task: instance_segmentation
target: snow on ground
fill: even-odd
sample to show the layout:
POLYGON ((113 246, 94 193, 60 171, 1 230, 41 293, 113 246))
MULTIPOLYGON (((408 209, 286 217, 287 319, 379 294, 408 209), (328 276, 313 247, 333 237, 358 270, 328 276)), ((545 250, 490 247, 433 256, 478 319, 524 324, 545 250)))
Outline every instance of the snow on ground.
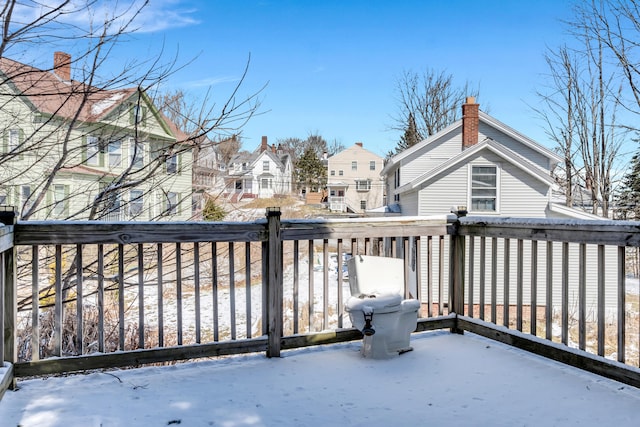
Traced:
POLYGON ((458 335, 440 331, 412 335, 413 351, 389 360, 363 359, 359 352, 359 341, 283 352, 281 358, 268 359, 261 353, 160 367, 153 367, 19 381, 19 391, 8 391, 0 403, 0 423, 3 427, 146 426, 222 426, 226 427, 259 426, 406 426, 410 425, 483 426, 637 426, 640 390, 539 357, 471 334, 458 335))

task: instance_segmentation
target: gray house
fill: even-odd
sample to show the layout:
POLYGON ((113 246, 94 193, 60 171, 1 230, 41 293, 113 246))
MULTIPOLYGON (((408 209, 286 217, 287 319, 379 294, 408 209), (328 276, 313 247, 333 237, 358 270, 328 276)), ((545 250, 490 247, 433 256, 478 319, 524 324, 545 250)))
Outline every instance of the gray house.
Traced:
MULTIPOLYGON (((387 184, 388 211, 407 216, 444 215, 453 209, 465 208, 472 216, 547 218, 572 220, 581 219, 604 220, 585 212, 570 208, 554 201, 552 195, 555 182, 550 172, 562 158, 534 141, 480 110, 473 97, 468 97, 462 108, 463 117, 448 127, 393 157, 388 161, 381 173, 387 184)), ((596 248, 589 248, 590 264, 588 274, 594 285, 588 287, 588 302, 595 308, 596 289, 595 282, 596 248)), ((607 306, 615 305, 617 273, 614 263, 607 274, 607 306)), ((539 277, 545 277, 546 245, 539 245, 539 277)), ((504 265, 498 265, 498 289, 502 289, 504 265)), ((607 248, 607 259, 615 260, 615 248, 607 248)), ((571 246, 570 260, 577 259, 578 247, 571 246)), ((499 264, 504 260, 502 242, 498 248, 499 264)), ((509 283, 515 283, 516 265, 508 269, 513 276, 509 283)), ((558 259, 563 250, 559 247, 553 250, 554 259, 558 259)), ((571 275, 577 275, 577 260, 572 266, 571 275)), ((423 266, 422 283, 427 283, 426 270, 423 266)), ((577 298, 577 289, 571 289, 570 293, 577 298)), ((525 257, 530 255, 528 245, 525 249, 525 257)), ((561 297, 553 295, 554 305, 561 297)), ((530 272, 525 270, 524 277, 530 277, 530 272)), ((560 281, 559 273, 552 279, 560 281)), ((479 259, 473 264, 479 269, 479 259)), ((437 267, 432 274, 437 275, 437 267)), ((515 244, 509 250, 514 251, 515 244)), ((424 247, 421 253, 427 253, 424 247)), ((445 278, 448 272, 443 270, 445 278)))

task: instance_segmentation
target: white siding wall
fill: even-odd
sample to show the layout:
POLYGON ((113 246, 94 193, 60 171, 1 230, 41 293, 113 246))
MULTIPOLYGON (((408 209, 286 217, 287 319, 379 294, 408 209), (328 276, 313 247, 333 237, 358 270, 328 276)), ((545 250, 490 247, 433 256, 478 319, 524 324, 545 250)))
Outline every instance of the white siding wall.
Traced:
POLYGON ((467 205, 467 185, 468 180, 467 176, 467 165, 463 165, 455 170, 450 170, 445 174, 438 176, 435 181, 429 182, 427 186, 420 189, 420 198, 419 215, 439 215, 448 214, 453 206, 467 205))
MULTIPOLYGON (((473 165, 485 165, 494 164, 500 166, 499 193, 500 215, 506 216, 527 217, 545 217, 548 200, 548 194, 549 188, 548 184, 544 183, 511 164, 506 162, 501 158, 491 153, 487 153, 484 155, 475 157, 468 162, 473 165)), ((467 179, 465 187, 468 194, 468 174, 470 173, 468 167, 466 168, 467 179)))
POLYGON ((420 193, 416 191, 408 193, 401 195, 400 203, 402 215, 407 216, 414 216, 421 215, 419 208, 419 203, 420 193))
POLYGON ((462 143, 461 130, 457 129, 446 135, 446 139, 443 137, 432 142, 401 161, 401 185, 407 184, 416 178, 438 166, 449 159, 459 154, 462 150, 462 143))
POLYGON ((478 141, 480 142, 488 137, 496 141, 530 161, 543 168, 548 169, 549 167, 549 159, 539 152, 534 150, 492 127, 480 121, 479 126, 479 136, 478 141))

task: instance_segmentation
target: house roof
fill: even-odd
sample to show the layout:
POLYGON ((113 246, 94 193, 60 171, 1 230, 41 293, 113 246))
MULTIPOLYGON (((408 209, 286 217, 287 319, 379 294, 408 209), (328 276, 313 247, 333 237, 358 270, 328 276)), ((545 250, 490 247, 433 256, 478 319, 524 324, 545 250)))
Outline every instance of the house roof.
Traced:
MULTIPOLYGON (((555 153, 493 117, 479 110, 479 121, 498 130, 546 157, 553 163, 559 163, 563 159, 555 153)), ((396 155, 390 158, 381 172, 381 174, 385 174, 394 166, 407 157, 416 152, 462 127, 462 121, 461 118, 444 129, 396 155)))
POLYGON ((250 153, 245 151, 237 153, 231 160, 229 164, 240 163, 248 163, 252 169, 256 166, 256 162, 261 158, 263 154, 265 155, 275 163, 277 167, 284 171, 286 167, 287 162, 290 161, 291 157, 288 153, 284 153, 280 156, 276 153, 273 152, 270 148, 261 152, 260 146, 254 152, 250 153))
MULTIPOLYGON (((3 82, 10 85, 32 109, 48 115, 77 120, 84 122, 99 122, 119 106, 140 92, 137 87, 125 88, 112 90, 95 87, 75 80, 64 81, 54 72, 47 70, 42 70, 13 60, 2 56, 0 60, 0 73, 3 77, 3 82)), ((159 111, 154 111, 166 129, 170 133, 179 141, 187 141, 188 136, 184 133, 170 120, 159 111)), ((153 106, 145 95, 146 100, 153 106)))
POLYGON ((482 150, 488 150, 506 160, 528 174, 544 183, 551 185, 555 182, 547 171, 534 164, 525 158, 492 139, 486 139, 463 151, 458 155, 442 163, 433 169, 419 176, 412 181, 397 188, 393 194, 399 194, 416 189, 424 183, 430 180, 439 174, 459 165, 482 150))
POLYGON ((69 167, 63 167, 59 170, 62 172, 73 173, 77 173, 87 175, 92 175, 104 177, 117 177, 118 174, 110 172, 106 172, 103 170, 93 168, 79 164, 81 165, 76 165, 69 167))
POLYGON ((596 215, 577 209, 558 203, 549 203, 548 207, 550 211, 571 218, 575 219, 598 220, 606 220, 606 218, 596 215))

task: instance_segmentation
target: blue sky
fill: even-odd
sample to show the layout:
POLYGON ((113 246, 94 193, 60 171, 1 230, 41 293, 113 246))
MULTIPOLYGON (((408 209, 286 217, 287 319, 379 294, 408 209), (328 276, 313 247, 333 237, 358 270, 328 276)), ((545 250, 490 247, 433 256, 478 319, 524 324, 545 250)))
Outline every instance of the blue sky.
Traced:
POLYGON ((121 59, 150 57, 163 50, 167 58, 177 55, 179 63, 191 62, 166 82, 167 88, 184 90, 195 97, 203 97, 210 83, 212 91, 210 96, 219 103, 223 101, 242 73, 249 55, 251 59, 248 77, 241 89, 240 96, 254 93, 267 84, 260 96, 262 114, 255 117, 243 128, 244 149, 254 150, 264 134, 273 142, 280 138, 306 136, 316 132, 329 141, 336 140, 348 147, 359 141, 381 156, 395 146, 401 134, 390 130, 398 105, 393 94, 396 81, 404 70, 419 72, 429 69, 453 75, 458 86, 468 82, 480 90, 479 107, 507 124, 550 148, 540 121, 529 106, 540 102, 534 92, 544 86, 547 69, 543 55, 547 47, 555 47, 567 40, 563 20, 571 17, 570 2, 557 0, 394 1, 190 0, 152 0, 150 5, 139 18, 140 32, 118 49, 121 59))

